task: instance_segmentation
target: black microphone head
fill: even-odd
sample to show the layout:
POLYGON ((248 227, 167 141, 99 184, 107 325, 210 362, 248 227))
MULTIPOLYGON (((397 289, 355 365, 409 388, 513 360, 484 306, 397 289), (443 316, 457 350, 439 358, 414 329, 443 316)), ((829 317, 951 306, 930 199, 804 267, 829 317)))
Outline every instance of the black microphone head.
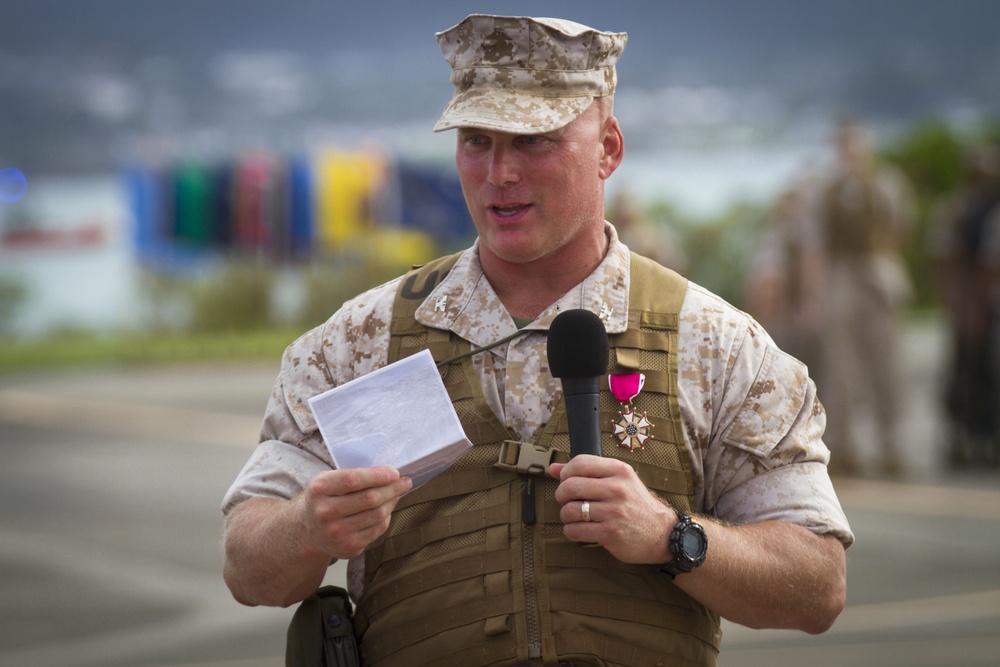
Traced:
POLYGON ((557 378, 588 378, 600 376, 607 372, 609 353, 609 345, 607 333, 603 323, 597 315, 585 309, 575 309, 562 312, 554 318, 549 330, 547 342, 547 352, 549 365, 553 376, 557 378))

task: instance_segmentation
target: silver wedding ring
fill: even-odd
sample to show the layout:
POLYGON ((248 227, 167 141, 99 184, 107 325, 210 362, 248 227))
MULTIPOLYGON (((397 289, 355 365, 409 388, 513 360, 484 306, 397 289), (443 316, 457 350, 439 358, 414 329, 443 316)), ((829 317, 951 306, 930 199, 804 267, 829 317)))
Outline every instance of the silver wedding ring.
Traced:
POLYGON ((585 522, 591 522, 590 509, 590 501, 583 501, 581 506, 582 520, 585 522))

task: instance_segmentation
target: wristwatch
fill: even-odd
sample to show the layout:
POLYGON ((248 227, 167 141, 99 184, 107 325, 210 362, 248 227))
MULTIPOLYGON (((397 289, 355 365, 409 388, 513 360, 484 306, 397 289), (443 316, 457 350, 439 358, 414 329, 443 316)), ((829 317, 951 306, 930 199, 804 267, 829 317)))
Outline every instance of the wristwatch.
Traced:
POLYGON ((704 562, 707 554, 708 542, 704 529, 689 516, 678 513, 678 521, 673 528, 669 537, 668 548, 672 556, 671 561, 659 565, 658 572, 673 578, 677 575, 690 572, 704 562))

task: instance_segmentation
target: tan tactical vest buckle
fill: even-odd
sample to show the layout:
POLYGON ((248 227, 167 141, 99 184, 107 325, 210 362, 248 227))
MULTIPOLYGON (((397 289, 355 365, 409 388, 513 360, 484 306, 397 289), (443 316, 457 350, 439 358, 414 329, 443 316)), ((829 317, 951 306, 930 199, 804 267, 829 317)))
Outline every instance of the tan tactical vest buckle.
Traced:
POLYGON ((542 475, 546 473, 548 465, 553 461, 557 450, 541 447, 528 443, 506 439, 501 445, 499 459, 495 465, 499 468, 525 474, 542 475))

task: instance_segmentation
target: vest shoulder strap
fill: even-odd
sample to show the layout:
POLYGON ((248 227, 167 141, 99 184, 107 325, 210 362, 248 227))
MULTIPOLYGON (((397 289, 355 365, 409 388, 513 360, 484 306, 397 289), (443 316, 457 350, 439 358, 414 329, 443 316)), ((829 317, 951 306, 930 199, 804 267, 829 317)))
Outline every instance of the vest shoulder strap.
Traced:
MULTIPOLYGON (((401 281, 394 300, 390 330, 390 343, 388 361, 393 362, 420 350, 420 348, 412 348, 403 349, 404 337, 425 334, 428 330, 415 319, 415 312, 437 285, 441 283, 458 260, 462 253, 460 252, 433 260, 425 264, 415 266, 405 275, 401 281)), ((450 350, 441 352, 443 358, 450 356, 450 350)), ((447 347, 447 341, 440 341, 439 344, 447 347)))
POLYGON ((393 311, 397 314, 412 317, 416 310, 436 286, 441 283, 461 256, 462 251, 454 254, 438 258, 423 264, 415 265, 408 271, 401 282, 397 293, 393 311))
MULTIPOLYGON (((676 352, 676 335, 679 323, 679 313, 687 292, 688 280, 676 272, 663 266, 648 258, 631 252, 629 286, 629 321, 627 331, 609 336, 614 356, 613 361, 617 368, 641 370, 640 350, 651 347, 676 352)), ((650 387, 667 380, 667 376, 659 377, 647 375, 650 387)))
MULTIPOLYGON (((633 252, 630 258, 630 285, 629 304, 630 312, 644 312, 650 314, 645 316, 646 320, 654 320, 664 316, 673 321, 663 323, 664 326, 676 327, 676 320, 686 295, 688 280, 673 270, 659 264, 655 261, 633 252)), ((658 322, 648 321, 643 323, 655 327, 658 322)))

